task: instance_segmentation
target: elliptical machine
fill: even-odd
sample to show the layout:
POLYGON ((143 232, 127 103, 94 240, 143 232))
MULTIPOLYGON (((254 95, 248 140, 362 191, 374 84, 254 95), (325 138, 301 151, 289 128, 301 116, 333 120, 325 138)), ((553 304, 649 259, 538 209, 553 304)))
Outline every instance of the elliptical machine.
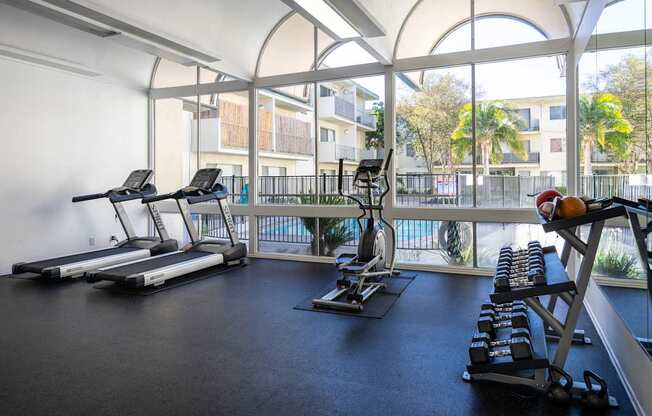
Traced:
POLYGON ((363 193, 363 198, 343 193, 343 159, 339 159, 338 186, 338 194, 354 201, 363 212, 357 219, 361 234, 357 254, 342 254, 337 257, 335 263, 338 271, 342 273, 342 278, 336 281, 336 288, 320 298, 313 300, 313 307, 345 310, 358 312, 363 310, 363 304, 375 293, 386 286, 384 279, 398 273, 394 271, 396 238, 395 228, 383 218, 383 200, 390 190, 390 185, 387 172, 394 149, 390 149, 386 159, 367 159, 361 160, 353 178, 353 185, 363 193), (387 269, 386 234, 381 224, 391 230, 392 238, 391 258, 387 269), (381 191, 381 182, 384 182, 384 190, 381 191), (364 226, 362 219, 367 220, 364 226))

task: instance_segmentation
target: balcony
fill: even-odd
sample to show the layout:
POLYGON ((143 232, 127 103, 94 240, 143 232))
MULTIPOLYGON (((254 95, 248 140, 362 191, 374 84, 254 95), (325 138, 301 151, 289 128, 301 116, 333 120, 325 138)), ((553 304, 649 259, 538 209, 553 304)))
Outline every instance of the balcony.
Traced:
POLYGON ((368 111, 359 109, 356 112, 356 122, 359 124, 372 130, 376 130, 376 117, 368 111))
POLYGON ((344 98, 332 95, 332 96, 319 97, 319 101, 318 105, 319 109, 319 117, 325 119, 345 119, 352 122, 355 121, 355 107, 354 103, 345 99, 344 98))
POLYGON ((376 158, 377 152, 375 149, 362 149, 351 146, 341 145, 331 142, 319 142, 319 158, 320 162, 331 163, 335 163, 342 159, 349 162, 357 162, 364 159, 376 158))
MULTIPOLYGON (((272 131, 272 116, 271 112, 259 111, 259 117, 258 144, 259 150, 263 151, 296 155, 312 156, 314 152, 314 146, 311 134, 311 124, 294 118, 276 115, 275 126, 275 132, 272 131)), ((223 118, 220 123, 221 147, 247 150, 248 146, 248 126, 241 125, 230 122, 223 118)))
POLYGON ((342 145, 335 145, 335 160, 343 159, 346 161, 357 161, 357 150, 355 147, 342 145))
MULTIPOLYGON (((527 157, 528 158, 524 160, 512 153, 504 153, 502 161, 498 164, 522 164, 526 163, 537 164, 540 162, 540 152, 529 152, 527 157)), ((461 165, 471 165, 471 157, 470 155, 463 159, 461 165)), ((482 164, 482 160, 480 155, 476 156, 477 164, 482 164)), ((493 162, 492 165, 496 165, 493 162)))

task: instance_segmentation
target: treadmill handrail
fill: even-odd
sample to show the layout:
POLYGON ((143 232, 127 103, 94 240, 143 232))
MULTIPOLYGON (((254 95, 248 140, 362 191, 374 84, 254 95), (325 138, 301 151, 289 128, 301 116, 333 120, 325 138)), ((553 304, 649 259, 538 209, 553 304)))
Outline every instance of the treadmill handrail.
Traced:
POLYGON ((108 196, 108 192, 103 193, 89 194, 85 195, 77 196, 72 197, 72 201, 73 203, 92 200, 104 198, 108 196))

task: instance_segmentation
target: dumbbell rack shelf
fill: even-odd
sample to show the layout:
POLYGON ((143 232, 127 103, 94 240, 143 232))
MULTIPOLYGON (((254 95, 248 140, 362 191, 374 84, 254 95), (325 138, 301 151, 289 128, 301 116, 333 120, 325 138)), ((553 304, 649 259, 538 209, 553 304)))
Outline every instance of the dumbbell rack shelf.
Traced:
POLYGON ((565 292, 574 292, 576 289, 575 282, 570 280, 558 255, 554 246, 543 247, 546 283, 547 284, 520 288, 513 288, 509 291, 503 292, 494 292, 489 295, 492 302, 497 303, 507 303, 516 300, 524 300, 528 298, 546 295, 557 294, 565 292))
MULTIPOLYGON (((468 381, 472 378, 480 380, 482 379, 506 382, 505 380, 514 377, 519 378, 519 384, 523 384, 521 380, 526 379, 531 380, 531 385, 536 388, 545 388, 545 373, 549 365, 544 334, 544 329, 542 321, 530 310, 528 310, 528 319, 530 323, 529 331, 531 335, 532 359, 515 361, 508 357, 495 357, 491 363, 483 364, 475 364, 468 363, 463 378, 468 381), (501 380, 495 380, 496 377, 501 380)), ((511 332, 511 328, 501 328, 496 331, 496 339, 509 339, 511 332)), ((509 349, 509 346, 499 348, 509 349)))

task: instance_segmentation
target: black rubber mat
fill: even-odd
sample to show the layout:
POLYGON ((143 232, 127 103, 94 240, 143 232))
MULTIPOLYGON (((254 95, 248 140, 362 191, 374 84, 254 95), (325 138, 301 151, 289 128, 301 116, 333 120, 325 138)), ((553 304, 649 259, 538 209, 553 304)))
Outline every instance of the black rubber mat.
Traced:
MULTIPOLYGON (((0 278, 0 415, 52 416, 56 415, 129 416, 135 415, 324 416, 398 415, 421 416, 569 416, 583 414, 578 404, 567 409, 549 404, 542 395, 523 394, 512 386, 461 381, 460 374, 468 360, 468 348, 480 307, 493 285, 492 278, 420 272, 383 319, 362 319, 297 311, 291 308, 302 299, 316 294, 336 277, 332 265, 251 258, 248 265, 217 278, 209 278, 154 296, 128 296, 95 289, 82 281, 59 284, 0 278)), ((579 326, 594 340, 594 345, 572 345, 566 368, 577 381, 585 369, 591 369, 608 381, 609 392, 619 400, 621 407, 610 411, 609 416, 636 414, 601 341, 587 314, 582 310, 579 326)), ((552 355, 558 344, 550 342, 547 351, 552 355)))
POLYGON ((166 281, 163 285, 140 288, 130 288, 116 282, 111 282, 105 281, 97 283, 93 287, 97 289, 110 291, 116 293, 134 295, 146 296, 185 285, 211 277, 224 274, 228 272, 245 266, 247 262, 243 261, 239 264, 230 266, 226 265, 220 265, 166 281))
POLYGON ((387 287, 375 293, 364 303, 362 311, 351 311, 323 308, 317 308, 313 306, 312 300, 320 297, 331 291, 335 286, 335 281, 322 289, 318 295, 306 299, 294 307, 294 309, 354 316, 368 318, 382 319, 389 311, 394 304, 405 290, 415 278, 417 274, 402 272, 400 276, 396 276, 385 280, 387 287))

